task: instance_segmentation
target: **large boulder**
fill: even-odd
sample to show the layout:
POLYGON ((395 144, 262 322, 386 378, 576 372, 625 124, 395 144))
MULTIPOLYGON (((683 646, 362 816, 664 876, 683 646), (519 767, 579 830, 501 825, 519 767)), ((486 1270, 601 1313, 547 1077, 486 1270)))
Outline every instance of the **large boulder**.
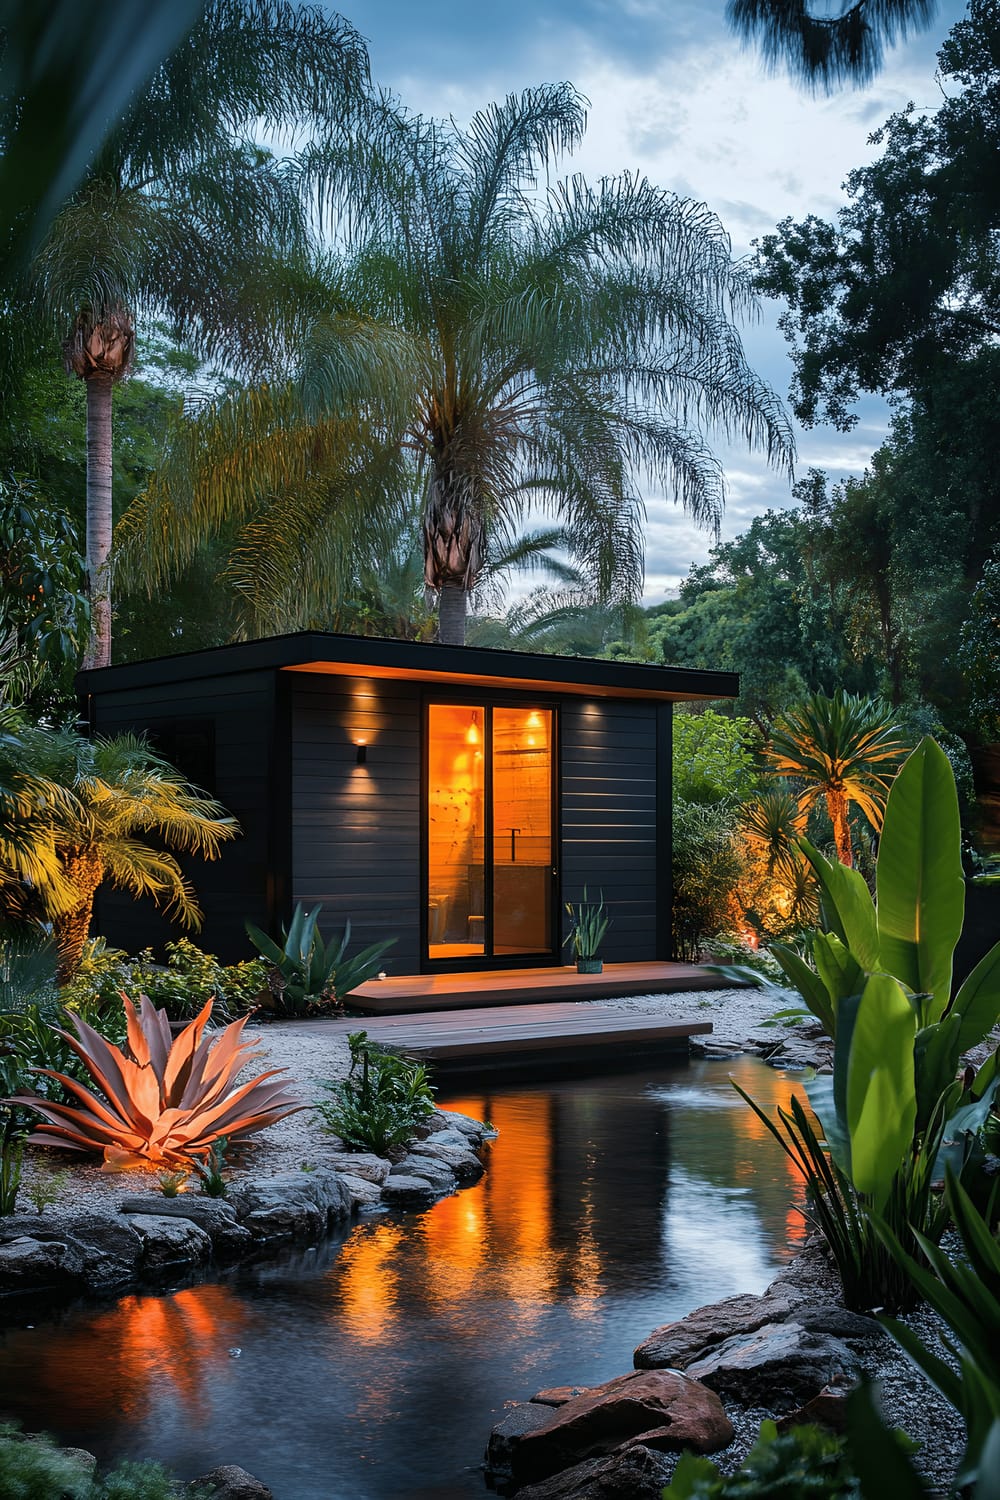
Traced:
POLYGON ((547 1425, 551 1417, 551 1408, 533 1401, 512 1404, 507 1408, 499 1422, 494 1425, 488 1438, 485 1456, 485 1469, 492 1480, 506 1481, 510 1479, 512 1468, 512 1456, 515 1448, 525 1436, 547 1425))
POLYGON ((766 1324, 783 1321, 801 1304, 804 1294, 790 1288, 776 1286, 763 1295, 737 1295, 711 1305, 699 1307, 683 1318, 655 1329, 634 1351, 634 1363, 637 1368, 668 1368, 683 1369, 718 1345, 737 1335, 752 1333, 766 1324))
POLYGON ((0 1220, 0 1290, 16 1291, 56 1287, 113 1290, 127 1285, 134 1279, 142 1252, 142 1240, 129 1225, 86 1210, 63 1215, 13 1215, 0 1220))
POLYGON ((418 1177, 410 1175, 390 1175, 381 1190, 383 1203, 390 1207, 407 1208, 422 1208, 428 1206, 438 1198, 440 1191, 425 1177, 418 1177))
POLYGON ((854 1381, 861 1375, 860 1361, 844 1341, 831 1335, 808 1330, 796 1321, 766 1324, 754 1332, 730 1338, 687 1367, 686 1375, 747 1406, 762 1406, 779 1414, 803 1405, 828 1385, 854 1381))
POLYGON ((352 1208, 357 1209, 372 1207, 380 1203, 382 1198, 382 1189, 378 1184, 368 1179, 345 1172, 339 1173, 351 1196, 352 1208))
POLYGON ((212 1244, 210 1236, 190 1219, 165 1215, 133 1214, 129 1219, 143 1242, 143 1268, 148 1271, 157 1272, 184 1266, 195 1266, 203 1264, 211 1258, 212 1244))
POLYGON ((422 1178, 429 1182, 437 1191, 450 1194, 456 1188, 456 1176, 451 1167, 434 1156, 411 1154, 392 1166, 388 1181, 401 1176, 409 1176, 422 1178))
POLYGON ((483 1164, 475 1154, 466 1144, 457 1144, 447 1139, 448 1132, 442 1132, 423 1141, 415 1141, 410 1148, 410 1153, 415 1156, 421 1156, 439 1160, 451 1168, 459 1182, 471 1182, 477 1180, 484 1172, 483 1164))
POLYGON ((670 1481, 675 1460, 639 1442, 632 1442, 604 1457, 582 1463, 540 1482, 517 1491, 517 1500, 661 1500, 664 1488, 670 1481))
POLYGON ((512 1474, 517 1485, 531 1484, 578 1463, 607 1454, 631 1439, 640 1439, 644 1445, 660 1450, 691 1448, 700 1453, 712 1453, 730 1444, 734 1431, 717 1395, 688 1377, 673 1371, 634 1371, 601 1385, 549 1412, 548 1421, 515 1445, 512 1455, 512 1474))
POLYGON ((240 1221, 255 1238, 269 1240, 318 1238, 336 1223, 351 1218, 353 1197, 339 1173, 323 1168, 311 1172, 285 1173, 266 1180, 250 1180, 236 1184, 229 1190, 229 1198, 240 1221))
POLYGON ((324 1165, 339 1173, 365 1179, 380 1186, 389 1174, 391 1164, 388 1159, 369 1152, 352 1152, 347 1150, 326 1155, 324 1165))
POLYGON ((126 1199, 119 1205, 119 1211, 126 1216, 136 1215, 185 1219, 194 1223, 208 1235, 212 1243, 212 1254, 221 1257, 238 1256, 252 1248, 254 1243, 252 1235, 237 1220, 234 1208, 226 1199, 184 1194, 174 1199, 149 1194, 126 1199))
POLYGON ((236 1465, 221 1465, 187 1485, 189 1493, 202 1497, 207 1493, 211 1500, 274 1500, 270 1489, 246 1470, 236 1465))

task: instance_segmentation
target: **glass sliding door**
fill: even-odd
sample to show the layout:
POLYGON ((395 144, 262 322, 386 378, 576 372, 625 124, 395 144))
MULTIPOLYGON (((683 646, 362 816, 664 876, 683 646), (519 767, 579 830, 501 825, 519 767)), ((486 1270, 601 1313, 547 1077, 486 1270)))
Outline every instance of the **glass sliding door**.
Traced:
POLYGON ((495 707, 492 716, 492 747, 493 951, 495 956, 548 952, 552 947, 552 879, 553 867, 552 814, 552 710, 495 707))
POLYGON ((546 708, 473 704, 431 704, 428 711, 427 782, 427 955, 431 961, 491 960, 533 955, 553 957, 554 845, 554 710, 546 708))

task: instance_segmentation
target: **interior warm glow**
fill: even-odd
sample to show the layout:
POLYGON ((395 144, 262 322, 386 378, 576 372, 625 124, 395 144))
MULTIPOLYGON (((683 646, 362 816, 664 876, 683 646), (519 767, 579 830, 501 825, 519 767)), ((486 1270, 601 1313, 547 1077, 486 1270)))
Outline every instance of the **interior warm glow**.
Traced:
POLYGON ((551 710, 465 705, 431 705, 428 723, 428 955, 439 958, 551 952, 552 788, 553 715, 551 710), (488 764, 493 797, 487 807, 488 764), (487 912, 487 892, 493 891, 492 910, 487 912))

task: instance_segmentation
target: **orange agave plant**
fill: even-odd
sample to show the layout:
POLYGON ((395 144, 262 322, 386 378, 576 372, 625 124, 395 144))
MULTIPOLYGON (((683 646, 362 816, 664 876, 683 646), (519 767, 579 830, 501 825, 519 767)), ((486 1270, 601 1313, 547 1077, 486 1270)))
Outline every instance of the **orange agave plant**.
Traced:
POLYGON ((81 1151, 104 1151, 104 1169, 188 1167, 219 1138, 235 1139, 252 1133, 302 1108, 275 1080, 285 1069, 264 1073, 237 1087, 235 1078, 250 1059, 258 1055, 252 1043, 240 1040, 247 1017, 227 1025, 215 1039, 202 1037, 214 1003, 210 1000, 178 1037, 173 1039, 165 1011, 157 1010, 147 996, 141 996, 139 1010, 123 995, 127 1024, 127 1054, 109 1042, 78 1016, 71 1017, 78 1036, 60 1031, 96 1084, 99 1094, 63 1074, 47 1069, 36 1070, 58 1081, 80 1104, 61 1104, 27 1093, 9 1101, 32 1108, 45 1120, 28 1138, 35 1143, 81 1151))

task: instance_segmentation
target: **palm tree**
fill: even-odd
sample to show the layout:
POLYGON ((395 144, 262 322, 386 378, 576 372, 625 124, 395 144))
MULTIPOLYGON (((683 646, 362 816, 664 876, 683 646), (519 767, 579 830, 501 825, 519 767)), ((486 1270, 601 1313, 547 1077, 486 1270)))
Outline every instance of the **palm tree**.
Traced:
POLYGON ((853 803, 877 832, 880 828, 891 778, 911 748, 893 721, 889 707, 879 700, 849 694, 841 689, 831 698, 816 693, 778 717, 764 752, 770 773, 806 783, 798 798, 800 810, 807 811, 823 796, 832 825, 838 860, 846 866, 854 863, 848 812, 853 803))
MULTIPOLYGON (((19 733, 21 751, 31 769, 33 802, 27 812, 33 838, 52 850, 58 863, 56 889, 41 884, 37 892, 52 926, 60 956, 59 979, 63 983, 75 973, 88 935, 96 892, 106 880, 138 897, 150 896, 189 928, 200 927, 201 914, 194 892, 170 849, 215 859, 222 843, 236 836, 239 827, 218 802, 188 784, 180 773, 140 739, 127 734, 108 739, 87 740, 69 730, 22 728, 19 733)), ((17 895, 7 881, 1 889, 4 904, 17 895)), ((11 817, 15 830, 24 826, 11 817)), ((16 847, 13 839, 4 848, 16 847)))
POLYGON ((223 357, 236 369, 242 356, 260 370, 267 310, 263 292, 257 309, 245 294, 245 268, 279 246, 294 246, 305 238, 305 216, 295 162, 263 152, 251 139, 255 127, 292 134, 311 125, 332 130, 367 83, 367 57, 358 35, 337 17, 281 0, 210 0, 199 22, 138 91, 92 161, 82 183, 58 213, 21 283, 9 288, 8 329, 14 334, 7 361, 17 366, 17 336, 37 337, 40 325, 61 329, 66 369, 85 381, 87 393, 87 559, 93 619, 85 666, 104 666, 110 661, 111 431, 113 385, 126 376, 132 363, 137 315, 154 312, 168 316, 174 330, 207 358, 223 357))
POLYGON ((937 11, 937 0, 841 0, 839 14, 816 14, 808 0, 728 0, 727 17, 738 37, 758 43, 766 62, 773 67, 785 62, 792 73, 809 85, 829 91, 842 81, 861 85, 870 81, 881 67, 884 48, 904 39, 912 30, 928 26, 937 11))
MULTIPOLYGON (((724 501, 724 479, 708 440, 715 433, 742 437, 786 468, 791 462, 792 438, 780 401, 748 368, 732 317, 754 307, 749 278, 731 259, 728 239, 710 210, 631 175, 605 180, 594 189, 577 176, 536 195, 537 175, 582 140, 584 103, 570 85, 534 88, 475 114, 468 130, 408 114, 386 95, 373 102, 363 128, 335 147, 321 144, 304 153, 303 169, 332 213, 344 258, 329 266, 328 306, 341 321, 348 310, 368 339, 311 341, 311 384, 325 378, 327 409, 339 415, 364 409, 390 452, 402 444, 422 478, 425 580, 439 600, 439 640, 462 643, 469 600, 493 554, 509 545, 533 512, 550 515, 570 538, 572 557, 602 600, 633 601, 642 589, 643 521, 640 479, 662 486, 700 523, 716 528, 724 501), (392 359, 371 360, 373 330, 398 336, 392 359)), ((242 431, 261 489, 283 485, 288 459, 273 442, 274 410, 259 402, 259 422, 242 431)), ((179 549, 185 526, 183 496, 176 494, 145 533, 179 549)), ((197 530, 198 507, 217 522, 235 513, 218 498, 188 505, 188 537, 197 530)), ((272 534, 271 553, 286 551, 294 538, 288 530, 272 534)), ((223 462, 219 478, 233 507, 240 504, 223 462)))

